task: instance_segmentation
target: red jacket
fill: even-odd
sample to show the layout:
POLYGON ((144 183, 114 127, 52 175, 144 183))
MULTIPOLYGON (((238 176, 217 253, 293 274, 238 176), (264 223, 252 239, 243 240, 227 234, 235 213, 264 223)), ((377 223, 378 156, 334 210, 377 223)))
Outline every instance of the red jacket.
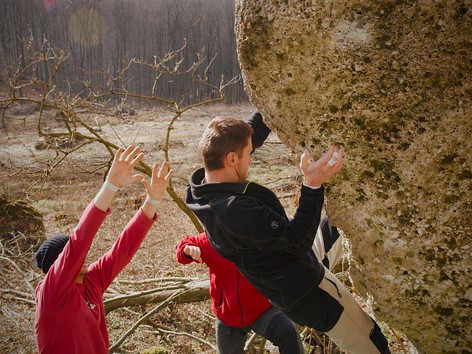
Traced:
POLYGON ((103 294, 112 281, 129 262, 137 251, 156 218, 152 221, 139 210, 124 229, 112 248, 97 261, 89 266, 83 284, 76 284, 75 280, 83 265, 95 235, 106 217, 111 211, 104 212, 94 206, 92 201, 84 212, 78 225, 72 232, 70 238, 62 252, 49 270, 44 279, 38 284, 35 295, 36 309, 35 328, 37 345, 39 353, 85 353, 90 354, 99 353, 108 354, 109 342, 103 302, 103 294))
POLYGON ((197 246, 201 249, 201 257, 203 261, 209 268, 210 282, 210 295, 212 299, 212 309, 217 318, 232 327, 240 328, 248 326, 255 322, 259 316, 271 307, 269 300, 259 293, 239 271, 234 264, 220 256, 212 247, 207 238, 205 232, 197 236, 193 236, 189 235, 176 245, 176 257, 178 262, 182 264, 188 264, 195 261, 184 254, 184 249, 186 245, 197 246))

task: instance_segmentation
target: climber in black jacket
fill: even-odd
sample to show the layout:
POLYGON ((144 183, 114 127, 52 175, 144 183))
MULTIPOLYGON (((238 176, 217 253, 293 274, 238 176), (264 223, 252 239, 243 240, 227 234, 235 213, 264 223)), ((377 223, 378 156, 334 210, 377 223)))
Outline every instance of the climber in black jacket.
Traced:
POLYGON ((315 162, 307 151, 302 154, 300 166, 304 176, 298 207, 294 219, 289 219, 275 194, 261 185, 247 181, 252 152, 263 143, 270 131, 264 123, 261 114, 257 112, 246 122, 240 120, 216 118, 210 122, 202 137, 201 146, 204 167, 194 172, 187 188, 186 204, 197 216, 203 224, 211 244, 220 255, 234 263, 248 280, 277 307, 296 323, 324 332, 342 349, 352 353, 389 353, 388 342, 375 321, 362 310, 345 286, 316 257, 312 248, 320 222, 324 196, 323 184, 343 167, 344 151, 333 144, 324 156, 315 162))

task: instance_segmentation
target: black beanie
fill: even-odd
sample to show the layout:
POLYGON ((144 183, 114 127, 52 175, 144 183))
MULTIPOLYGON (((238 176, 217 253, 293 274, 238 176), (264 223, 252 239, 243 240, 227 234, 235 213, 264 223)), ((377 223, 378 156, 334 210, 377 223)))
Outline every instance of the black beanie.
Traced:
POLYGON ((58 257, 67 243, 69 239, 69 235, 65 234, 60 234, 51 237, 46 240, 40 247, 36 253, 35 256, 38 267, 43 270, 46 275, 50 268, 58 257))

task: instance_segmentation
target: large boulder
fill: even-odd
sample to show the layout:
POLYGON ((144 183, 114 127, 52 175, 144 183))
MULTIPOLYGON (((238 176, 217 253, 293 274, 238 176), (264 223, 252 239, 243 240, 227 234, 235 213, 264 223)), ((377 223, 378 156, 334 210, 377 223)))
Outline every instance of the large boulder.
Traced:
POLYGON ((307 148, 319 156, 331 142, 344 145, 347 156, 344 170, 329 182, 326 192, 330 214, 334 223, 344 231, 351 241, 354 265, 352 272, 356 287, 374 299, 377 318, 404 332, 421 353, 470 353, 472 349, 471 305, 472 297, 471 281, 472 110, 472 1, 436 0, 401 1, 391 0, 362 0, 354 1, 236 0, 236 31, 239 59, 247 92, 252 102, 263 114, 267 123, 292 150, 298 153, 307 148))

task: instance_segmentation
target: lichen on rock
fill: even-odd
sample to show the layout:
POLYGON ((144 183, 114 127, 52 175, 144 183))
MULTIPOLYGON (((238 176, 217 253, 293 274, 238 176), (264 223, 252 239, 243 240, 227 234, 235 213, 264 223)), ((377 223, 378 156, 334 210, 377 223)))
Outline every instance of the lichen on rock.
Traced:
POLYGON ((351 240, 353 256, 352 274, 357 288, 374 298, 379 318, 405 333, 421 353, 451 353, 471 351, 472 345, 471 287, 472 125, 472 1, 424 0, 413 2, 385 0, 351 1, 309 1, 277 0, 272 1, 238 0, 236 4, 236 30, 239 58, 246 90, 252 102, 262 112, 266 122, 285 144, 298 153, 307 147, 315 155, 320 155, 330 143, 342 143, 347 155, 344 170, 330 181, 327 193, 331 218, 351 240))

